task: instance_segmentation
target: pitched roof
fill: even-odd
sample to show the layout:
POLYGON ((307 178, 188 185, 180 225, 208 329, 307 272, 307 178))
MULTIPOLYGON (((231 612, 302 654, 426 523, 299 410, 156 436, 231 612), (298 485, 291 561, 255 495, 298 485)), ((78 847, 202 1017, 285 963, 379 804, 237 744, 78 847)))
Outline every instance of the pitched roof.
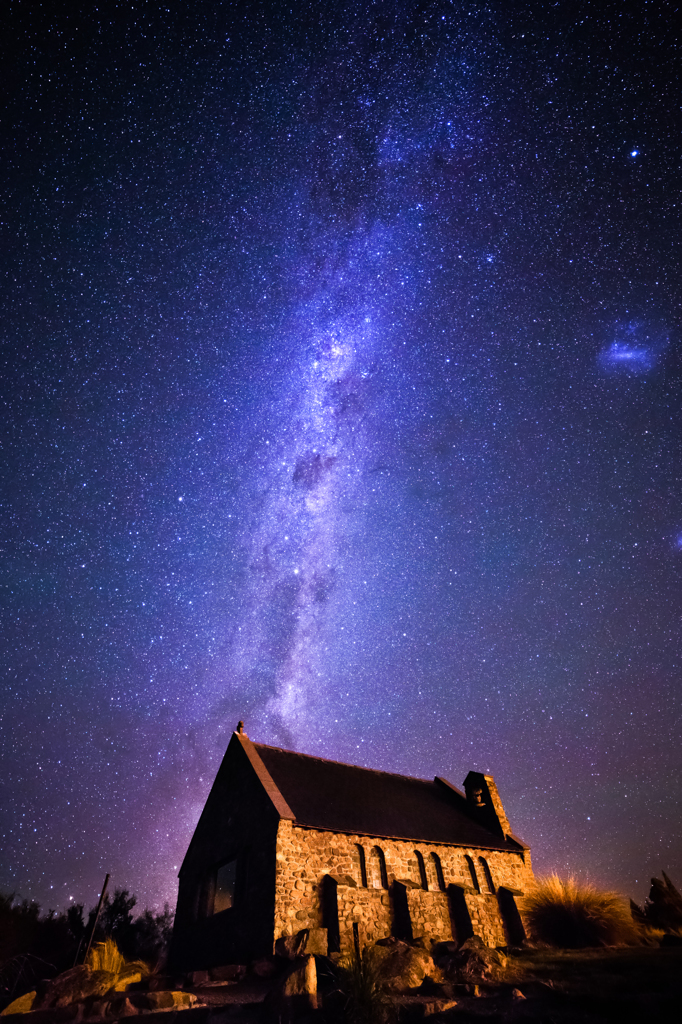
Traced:
POLYGON ((467 812, 466 798, 454 787, 437 779, 432 781, 363 768, 260 744, 250 744, 255 750, 298 824, 332 831, 490 849, 510 849, 515 847, 471 818, 467 812))

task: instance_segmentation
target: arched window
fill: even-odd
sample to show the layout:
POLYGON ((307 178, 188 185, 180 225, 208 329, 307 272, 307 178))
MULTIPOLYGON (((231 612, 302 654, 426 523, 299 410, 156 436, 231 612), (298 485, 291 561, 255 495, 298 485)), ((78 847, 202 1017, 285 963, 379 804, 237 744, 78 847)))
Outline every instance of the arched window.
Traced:
POLYGON ((470 876, 472 884, 474 888, 477 892, 480 892, 480 885, 476 873, 474 862, 471 856, 465 854, 465 858, 470 876))
POLYGON ((368 879, 370 887, 388 889, 388 884, 385 860, 383 852, 377 845, 370 850, 368 879))
POLYGON ((436 886, 439 890, 444 891, 446 887, 445 884, 441 862, 439 856, 433 851, 429 856, 429 863, 433 874, 435 878, 436 886))
POLYGON ((355 865, 355 873, 362 887, 366 888, 368 883, 365 853, 363 846, 359 844, 355 844, 355 851, 354 861, 355 865))
POLYGON ((419 881, 422 889, 428 890, 428 883, 424 861, 424 859, 420 851, 414 850, 414 857, 416 862, 418 878, 414 879, 419 881))
POLYGON ((489 893, 494 894, 496 891, 493 881, 492 876, 487 860, 481 856, 479 859, 479 864, 482 868, 484 877, 489 893))
POLYGON ((235 895, 237 875, 237 860, 233 859, 217 868, 215 878, 212 913, 216 914, 233 906, 235 901, 235 895))

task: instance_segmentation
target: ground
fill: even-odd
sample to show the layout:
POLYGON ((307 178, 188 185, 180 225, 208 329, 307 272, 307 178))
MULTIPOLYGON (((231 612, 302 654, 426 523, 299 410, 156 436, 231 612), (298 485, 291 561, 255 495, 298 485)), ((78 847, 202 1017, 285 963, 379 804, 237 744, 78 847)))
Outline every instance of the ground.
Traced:
MULTIPOLYGON (((566 952, 546 949, 528 949, 511 956, 494 981, 483 979, 478 985, 458 985, 448 1000, 433 994, 406 995, 397 998, 398 1024, 414 1024, 427 1018, 430 1024, 680 1024, 682 1020, 682 947, 624 947, 566 952)), ((274 980, 251 971, 238 983, 217 983, 192 989, 205 1005, 185 1010, 169 1010, 141 1015, 144 1021, 166 1024, 269 1024, 269 1014, 263 1012, 263 1001, 274 980)), ((73 1019, 72 1007, 5 1018, 23 1024, 61 1024, 73 1019)), ((298 1019, 302 1024, 339 1024, 338 1016, 327 1007, 298 1019)))

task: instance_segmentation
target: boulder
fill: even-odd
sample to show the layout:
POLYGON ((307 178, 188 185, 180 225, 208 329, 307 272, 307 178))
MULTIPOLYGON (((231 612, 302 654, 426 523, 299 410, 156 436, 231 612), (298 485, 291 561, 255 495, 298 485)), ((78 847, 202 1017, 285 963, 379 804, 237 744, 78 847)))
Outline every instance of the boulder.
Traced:
POLYGON ((435 982, 441 982, 443 977, 428 951, 420 946, 415 947, 403 941, 393 938, 381 939, 373 948, 373 955, 379 962, 388 988, 394 991, 402 992, 419 987, 427 976, 435 982))
POLYGON ((275 944, 275 951, 277 955, 292 960, 304 955, 319 955, 326 956, 328 951, 327 928, 303 929, 294 935, 280 937, 275 944))
POLYGON ((496 949, 487 946, 480 937, 474 936, 466 940, 455 952, 439 950, 438 962, 444 974, 449 980, 459 982, 472 982, 487 979, 494 980, 502 973, 507 964, 507 957, 496 949))
POLYGON ((91 997, 101 996, 113 988, 119 976, 106 971, 93 971, 85 965, 81 965, 63 973, 55 978, 41 984, 38 990, 33 1009, 43 1009, 55 1007, 64 1007, 91 997))
POLYGON ((36 991, 31 991, 17 998, 2 1011, 0 1015, 5 1015, 25 1013, 29 1012, 33 1007, 36 996, 36 991))
POLYGON ((144 994, 146 1004, 145 1008, 150 1010, 169 1009, 174 1007, 181 1008, 190 1008, 195 1005, 197 1001, 197 997, 193 994, 180 991, 159 991, 144 994))
POLYGON ((145 995, 145 999, 146 1009, 153 1010, 167 1009, 172 1008, 175 1004, 173 998, 173 993, 170 991, 159 991, 155 992, 150 992, 145 995))
POLYGON ((452 998, 454 994, 454 990, 452 985, 446 982, 438 982, 427 975, 415 993, 420 995, 448 999, 452 998))
POLYGON ((264 1003, 264 1012, 265 1020, 275 1021, 279 1024, 290 1024, 295 1018, 318 1008, 317 987, 317 973, 314 955, 295 960, 286 973, 276 983, 267 996, 264 1003))
POLYGON ((457 1000, 449 998, 430 998, 419 995, 401 995, 396 998, 396 1008, 398 1012, 398 1018, 401 1024, 414 1024, 436 1014, 440 1014, 457 1006, 457 1000))

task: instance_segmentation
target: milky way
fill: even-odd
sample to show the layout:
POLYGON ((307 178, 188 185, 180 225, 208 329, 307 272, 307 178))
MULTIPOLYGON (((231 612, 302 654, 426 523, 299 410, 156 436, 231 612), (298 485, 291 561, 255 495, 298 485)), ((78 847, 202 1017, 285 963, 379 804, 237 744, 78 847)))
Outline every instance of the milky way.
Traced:
POLYGON ((661 867, 680 883, 680 648, 682 548, 679 135, 675 17, 664 3, 650 13, 620 5, 456 5, 429 4, 192 6, 102 5, 78 16, 57 6, 6 14, 2 143, 3 665, 0 887, 60 908, 73 899, 94 903, 104 872, 150 905, 175 898, 176 872, 233 727, 241 717, 251 738, 364 765, 460 783, 471 768, 494 773, 514 829, 532 845, 536 869, 575 871, 640 898, 661 867))

